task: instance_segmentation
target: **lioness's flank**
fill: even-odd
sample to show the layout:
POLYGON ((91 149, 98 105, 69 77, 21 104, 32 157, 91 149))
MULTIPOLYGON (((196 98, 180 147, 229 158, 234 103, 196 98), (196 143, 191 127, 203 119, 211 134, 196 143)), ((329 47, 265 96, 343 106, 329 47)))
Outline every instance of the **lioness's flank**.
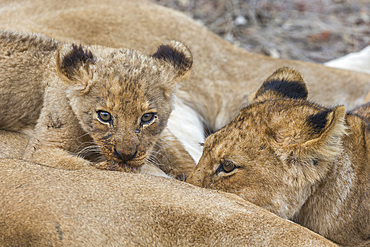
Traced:
MULTIPOLYGON (((252 104, 242 110, 233 121, 216 133, 208 137, 204 145, 204 151, 197 168, 187 180, 187 182, 200 186, 234 193, 287 219, 292 220, 340 244, 351 245, 369 243, 370 231, 370 160, 370 126, 360 115, 351 113, 346 114, 346 107, 340 106, 329 109, 307 101, 307 88, 302 76, 296 71, 286 67, 278 70, 265 81, 262 86, 252 97, 252 104)), ((356 113, 367 112, 362 107, 356 113)))
POLYGON ((332 242, 306 228, 280 218, 270 212, 231 194, 212 191, 196 187, 176 180, 138 174, 105 172, 94 169, 73 171, 51 168, 17 160, 0 159, 0 246, 146 246, 266 246, 271 245, 280 246, 335 246, 332 242))
MULTIPOLYGON (((96 161, 99 168, 109 169, 138 170, 151 156, 161 153, 159 143, 163 134, 166 139, 172 138, 171 144, 177 141, 165 128, 173 106, 173 95, 179 80, 188 74, 192 66, 192 55, 186 46, 181 43, 173 41, 158 48, 157 52, 150 56, 143 55, 133 50, 108 48, 100 46, 78 46, 71 44, 65 44, 39 34, 24 34, 1 31, 0 37, 0 111, 3 116, 0 120, 0 129, 25 132, 30 129, 35 129, 24 156, 25 159, 42 164, 61 168, 76 169, 84 168, 96 161), (155 151, 151 153, 156 144, 155 151)), ((183 160, 191 166, 193 162, 188 154, 183 160)), ((184 149, 180 153, 187 153, 184 149)))

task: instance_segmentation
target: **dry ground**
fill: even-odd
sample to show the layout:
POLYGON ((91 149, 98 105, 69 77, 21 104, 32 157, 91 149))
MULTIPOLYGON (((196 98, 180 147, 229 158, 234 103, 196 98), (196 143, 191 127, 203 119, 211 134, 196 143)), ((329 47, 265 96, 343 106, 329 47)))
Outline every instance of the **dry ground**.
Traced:
POLYGON ((349 53, 358 51, 370 44, 370 0, 284 0, 279 1, 259 0, 151 0, 157 3, 183 12, 206 26, 212 31, 227 40, 249 51, 287 59, 295 59, 320 63, 337 58, 349 53))

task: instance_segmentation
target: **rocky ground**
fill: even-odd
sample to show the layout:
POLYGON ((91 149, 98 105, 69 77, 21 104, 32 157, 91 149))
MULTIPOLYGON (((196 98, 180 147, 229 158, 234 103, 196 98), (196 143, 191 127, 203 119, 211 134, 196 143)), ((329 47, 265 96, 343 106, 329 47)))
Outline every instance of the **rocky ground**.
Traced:
POLYGON ((194 19, 202 23, 215 33, 238 46, 245 48, 249 51, 287 59, 295 59, 320 63, 337 58, 349 53, 358 51, 370 44, 370 0, 288 0, 282 1, 260 0, 151 0, 157 3, 183 12, 194 19))

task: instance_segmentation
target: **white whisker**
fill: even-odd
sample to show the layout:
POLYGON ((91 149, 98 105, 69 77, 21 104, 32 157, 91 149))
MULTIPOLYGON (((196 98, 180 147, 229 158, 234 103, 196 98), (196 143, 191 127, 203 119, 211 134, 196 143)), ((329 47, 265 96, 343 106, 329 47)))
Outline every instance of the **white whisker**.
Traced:
POLYGON ((165 162, 166 163, 170 163, 170 160, 165 155, 161 155, 165 160, 161 162, 161 161, 158 157, 161 153, 161 151, 160 150, 156 151, 152 150, 149 153, 148 158, 146 158, 154 164, 154 165, 159 166, 163 166, 165 162))
POLYGON ((86 133, 78 137, 78 139, 82 138, 90 134, 88 133, 86 133))
POLYGON ((102 152, 99 146, 95 144, 96 145, 93 145, 87 146, 82 149, 78 152, 77 151, 77 155, 82 157, 87 156, 91 154, 102 154, 102 152))

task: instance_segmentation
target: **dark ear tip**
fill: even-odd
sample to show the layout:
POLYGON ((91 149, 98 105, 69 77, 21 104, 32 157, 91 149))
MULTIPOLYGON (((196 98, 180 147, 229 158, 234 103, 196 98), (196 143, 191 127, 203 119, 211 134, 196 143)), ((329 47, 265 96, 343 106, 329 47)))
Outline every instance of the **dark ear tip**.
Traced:
POLYGON ((310 115, 306 118, 306 122, 311 126, 313 132, 317 134, 326 126, 328 120, 327 117, 331 110, 327 109, 319 112, 315 114, 310 115))
POLYGON ((315 114, 310 115, 306 118, 306 122, 312 127, 313 132, 317 134, 324 129, 327 124, 333 121, 333 119, 340 119, 344 121, 346 114, 346 108, 343 106, 338 106, 331 110, 329 109, 323 110, 315 114))
POLYGON ((284 67, 277 70, 271 75, 267 79, 256 93, 254 97, 256 99, 263 95, 267 92, 271 92, 270 97, 276 99, 281 98, 302 99, 306 100, 308 96, 308 89, 306 84, 301 74, 297 71, 292 68, 284 67))
POLYGON ((79 67, 85 64, 95 64, 96 59, 90 50, 82 48, 82 45, 71 44, 67 44, 60 47, 57 54, 57 67, 58 71, 71 80, 73 78, 75 73, 79 67))
POLYGON ((159 46, 158 50, 153 54, 152 53, 152 57, 169 63, 174 67, 177 72, 177 74, 181 76, 187 73, 191 68, 193 63, 193 59, 192 54, 188 47, 184 44, 180 42, 175 41, 171 41, 171 42, 165 45, 163 45, 159 46))
POLYGON ((79 63, 88 63, 86 62, 93 63, 95 60, 95 58, 90 50, 85 49, 85 51, 82 46, 82 45, 77 46, 76 44, 72 44, 71 47, 70 51, 64 56, 62 62, 65 68, 66 67, 74 67, 79 63))

